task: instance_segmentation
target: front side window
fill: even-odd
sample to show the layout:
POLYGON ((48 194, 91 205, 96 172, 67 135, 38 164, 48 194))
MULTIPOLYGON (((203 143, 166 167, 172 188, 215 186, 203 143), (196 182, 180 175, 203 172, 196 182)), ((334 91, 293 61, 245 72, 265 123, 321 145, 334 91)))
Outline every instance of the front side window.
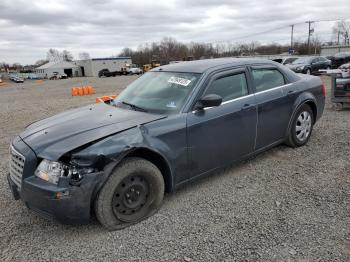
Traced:
POLYGON ((223 100, 222 99, 223 102, 231 100, 248 94, 248 91, 246 78, 245 73, 242 73, 238 74, 221 77, 213 81, 207 90, 206 90, 204 95, 211 94, 215 94, 221 96, 223 100))
POLYGON ((252 72, 253 79, 256 90, 256 92, 264 91, 272 88, 285 85, 285 80, 282 74, 276 69, 253 69, 252 72))
POLYGON ((140 109, 152 113, 176 113, 180 111, 186 99, 197 83, 201 75, 197 73, 162 72, 161 72, 148 72, 133 82, 119 95, 115 101, 116 105, 121 107, 128 106, 128 105, 136 109, 140 109))

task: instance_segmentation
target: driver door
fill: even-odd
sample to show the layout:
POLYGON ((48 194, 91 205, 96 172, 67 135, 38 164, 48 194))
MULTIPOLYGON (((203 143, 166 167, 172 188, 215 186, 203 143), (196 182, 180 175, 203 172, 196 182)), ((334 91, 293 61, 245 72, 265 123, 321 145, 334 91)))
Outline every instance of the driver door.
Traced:
POLYGON ((249 87, 246 69, 238 69, 219 73, 213 76, 200 97, 210 94, 215 94, 220 95, 223 99, 221 106, 206 108, 201 110, 189 112, 187 118, 187 132, 189 151, 189 164, 191 172, 190 176, 192 177, 200 175, 219 167, 227 165, 253 152, 255 144, 257 117, 257 108, 254 95, 249 87))

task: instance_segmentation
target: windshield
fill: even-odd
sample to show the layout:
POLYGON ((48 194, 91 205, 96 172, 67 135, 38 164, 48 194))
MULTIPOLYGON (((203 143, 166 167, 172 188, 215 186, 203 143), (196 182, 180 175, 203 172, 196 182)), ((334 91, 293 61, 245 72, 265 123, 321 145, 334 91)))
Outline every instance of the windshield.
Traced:
POLYGON ((138 109, 144 111, 156 113, 175 113, 179 112, 189 94, 200 78, 200 74, 194 73, 164 72, 148 72, 132 83, 116 98, 115 102, 117 106, 125 107, 129 107, 136 110, 138 109))
POLYGON ((310 63, 310 62, 312 58, 308 57, 302 57, 304 58, 300 58, 296 59, 293 63, 292 61, 292 64, 306 64, 310 63))

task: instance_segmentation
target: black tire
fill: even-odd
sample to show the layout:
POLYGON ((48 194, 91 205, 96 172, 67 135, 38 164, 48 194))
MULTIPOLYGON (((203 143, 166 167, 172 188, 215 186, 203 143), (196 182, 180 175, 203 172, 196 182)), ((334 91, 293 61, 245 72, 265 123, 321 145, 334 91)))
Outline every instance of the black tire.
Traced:
POLYGON ((139 222, 153 215, 160 207, 163 199, 165 187, 163 177, 159 169, 153 163, 141 158, 125 158, 115 169, 108 179, 103 187, 99 192, 95 200, 95 210, 96 216, 100 223, 109 230, 118 230, 139 222))
POLYGON ((305 74, 310 75, 312 74, 311 69, 309 68, 307 68, 305 72, 305 74))
POLYGON ((297 111, 292 120, 287 140, 286 144, 292 147, 299 147, 305 145, 309 140, 311 136, 313 128, 314 121, 314 117, 313 112, 309 105, 305 104, 304 103, 297 111), (306 120, 308 115, 310 118, 310 122, 307 120, 304 121, 306 122, 301 123, 300 119, 304 120, 304 116, 306 120), (302 132, 304 132, 304 136, 303 137, 302 132))

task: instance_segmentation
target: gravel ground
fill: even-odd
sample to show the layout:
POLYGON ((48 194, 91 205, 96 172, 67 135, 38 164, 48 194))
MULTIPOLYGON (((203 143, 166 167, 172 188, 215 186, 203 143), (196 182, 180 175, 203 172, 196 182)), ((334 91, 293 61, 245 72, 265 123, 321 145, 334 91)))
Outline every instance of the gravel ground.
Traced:
MULTIPOLYGON (((121 231, 108 232, 94 220, 89 225, 79 226, 70 226, 51 223, 37 216, 29 210, 19 201, 12 200, 6 179, 8 159, 8 147, 12 138, 31 122, 71 108, 92 103, 96 95, 107 95, 118 92, 128 83, 137 77, 118 77, 102 79, 87 78, 52 81, 37 84, 28 81, 24 84, 9 84, 0 88, 0 261, 220 261, 350 261, 350 166, 350 155, 349 151, 350 139, 350 110, 334 111, 328 99, 323 118, 317 123, 310 141, 306 146, 296 149, 279 146, 264 153, 253 159, 227 169, 215 175, 189 184, 175 193, 166 196, 162 207, 157 214, 145 221, 121 231), (70 86, 92 84, 96 89, 98 94, 92 96, 78 97, 70 97, 70 86)), ((325 78, 329 97, 329 79, 325 78)))

